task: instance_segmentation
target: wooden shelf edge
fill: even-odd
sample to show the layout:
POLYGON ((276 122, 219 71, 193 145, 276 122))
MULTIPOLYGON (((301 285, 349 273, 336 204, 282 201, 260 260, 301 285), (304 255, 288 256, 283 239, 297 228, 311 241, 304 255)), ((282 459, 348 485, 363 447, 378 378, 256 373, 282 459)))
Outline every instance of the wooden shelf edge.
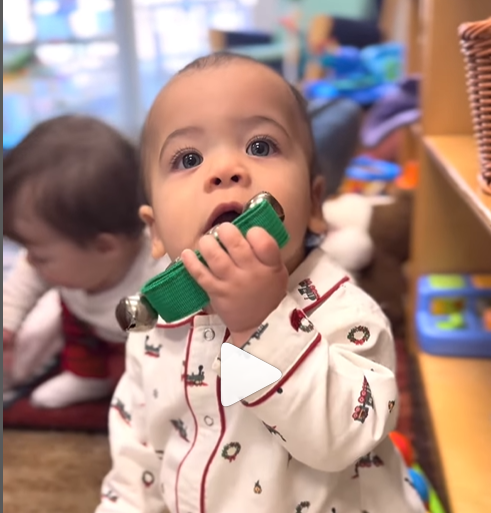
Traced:
POLYGON ((477 148, 474 138, 470 135, 453 135, 449 136, 423 136, 424 145, 430 153, 440 169, 460 195, 475 213, 491 234, 491 197, 483 193, 479 188, 477 178, 480 171, 477 148))
POLYGON ((491 408, 491 360, 481 359, 468 359, 433 356, 418 350, 417 360, 429 413, 440 466, 444 478, 446 491, 452 513, 480 513, 491 510, 491 496, 488 491, 491 480, 491 469, 488 464, 488 459, 491 452, 491 424, 488 419, 491 408), (467 480, 469 475, 477 476, 471 481, 467 480))

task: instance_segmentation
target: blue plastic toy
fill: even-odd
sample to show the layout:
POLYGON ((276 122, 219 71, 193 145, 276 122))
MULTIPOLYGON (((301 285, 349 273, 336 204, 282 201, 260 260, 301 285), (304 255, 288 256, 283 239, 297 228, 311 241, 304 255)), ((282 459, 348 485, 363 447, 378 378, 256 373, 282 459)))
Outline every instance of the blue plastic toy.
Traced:
POLYGON ((370 85, 369 80, 358 80, 355 88, 353 85, 352 78, 331 82, 324 80, 319 80, 306 82, 303 87, 304 96, 309 100, 315 100, 319 99, 326 100, 333 100, 339 98, 346 98, 351 100, 362 106, 367 106, 376 102, 380 99, 394 90, 394 84, 380 84, 370 85))
POLYGON ((421 277, 418 282, 418 296, 416 318, 416 330, 420 346, 426 352, 438 355, 491 358, 491 274, 436 274, 421 277))
POLYGON ((401 171, 400 166, 394 163, 386 161, 378 160, 368 156, 361 155, 352 159, 346 172, 346 176, 354 180, 364 180, 369 181, 376 180, 393 181, 400 175, 401 171))
POLYGON ((391 183, 401 174, 401 167, 394 163, 380 160, 364 155, 360 155, 351 160, 345 172, 345 178, 341 192, 350 193, 359 193, 372 196, 376 195, 383 196, 387 194, 391 183))
POLYGON ((326 99, 334 99, 340 97, 349 98, 362 105, 368 105, 375 102, 386 94, 393 88, 393 84, 402 77, 404 68, 404 47, 397 43, 385 43, 367 47, 361 50, 353 47, 341 47, 334 52, 329 52, 312 58, 317 60, 322 67, 331 71, 331 75, 327 78, 304 83, 304 95, 310 100, 321 98, 326 99))
POLYGON ((425 504, 426 506, 429 502, 430 492, 429 486, 424 476, 414 468, 408 468, 409 478, 413 486, 416 490, 425 504))

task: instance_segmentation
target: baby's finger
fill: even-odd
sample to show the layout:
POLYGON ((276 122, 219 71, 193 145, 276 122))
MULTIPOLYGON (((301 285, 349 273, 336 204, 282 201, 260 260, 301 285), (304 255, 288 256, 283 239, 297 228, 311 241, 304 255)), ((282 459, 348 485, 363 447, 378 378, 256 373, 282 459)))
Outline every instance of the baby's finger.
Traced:
POLYGON ((206 235, 200 239, 198 247, 200 252, 205 260, 208 267, 212 274, 217 278, 222 280, 227 278, 230 274, 235 266, 235 264, 227 253, 220 245, 214 236, 210 235, 206 235))
POLYGON ((252 249, 258 260, 259 260, 265 265, 271 267, 278 268, 283 265, 280 249, 275 239, 265 230, 259 227, 252 227, 247 234, 247 239, 252 249))
POLYGON ((215 292, 217 285, 217 279, 206 266, 199 260, 197 256, 192 250, 187 249, 182 252, 181 257, 183 264, 189 273, 198 284, 209 294, 215 292))
POLYGON ((249 243, 236 226, 230 223, 223 223, 218 229, 218 235, 221 243, 229 254, 229 257, 237 267, 244 268, 249 267, 256 258, 252 249, 249 243))

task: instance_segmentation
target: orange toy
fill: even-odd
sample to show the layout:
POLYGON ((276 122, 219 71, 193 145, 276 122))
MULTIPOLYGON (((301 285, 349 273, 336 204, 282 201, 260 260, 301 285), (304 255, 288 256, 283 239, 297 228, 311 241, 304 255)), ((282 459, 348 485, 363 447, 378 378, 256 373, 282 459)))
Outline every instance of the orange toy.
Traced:
POLYGON ((417 186, 418 180, 419 167, 417 161, 410 160, 404 164, 403 169, 401 174, 395 181, 395 183, 399 188, 413 190, 417 186))
POLYGON ((414 451, 411 443, 407 437, 399 432, 394 431, 389 434, 391 439, 394 444, 399 450, 404 460, 407 467, 411 467, 414 463, 414 451))
POLYGON ((483 322, 484 326, 487 331, 491 331, 491 307, 487 308, 486 308, 483 315, 483 322))

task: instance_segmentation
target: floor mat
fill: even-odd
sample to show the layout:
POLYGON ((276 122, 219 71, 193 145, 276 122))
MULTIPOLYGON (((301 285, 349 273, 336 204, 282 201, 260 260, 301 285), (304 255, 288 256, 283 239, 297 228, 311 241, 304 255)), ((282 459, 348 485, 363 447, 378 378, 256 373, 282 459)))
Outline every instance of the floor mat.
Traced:
POLYGON ((99 432, 103 433, 107 431, 107 424, 108 410, 110 402, 109 398, 98 402, 81 404, 59 409, 40 409, 33 407, 30 403, 29 399, 24 397, 16 402, 14 405, 4 411, 4 428, 14 428, 18 429, 27 428, 35 430, 62 430, 92 432, 99 432))
MULTIPOLYGON (((32 384, 16 390, 17 396, 13 393, 13 398, 8 402, 4 396, 3 422, 4 428, 43 430, 63 430, 106 433, 108 412, 111 398, 95 402, 83 403, 59 409, 40 409, 32 406, 28 398, 34 388, 57 373, 58 369, 49 372, 43 377, 36 380, 32 384)), ((109 366, 112 380, 116 383, 124 369, 124 357, 114 354, 111 358, 109 366)))

